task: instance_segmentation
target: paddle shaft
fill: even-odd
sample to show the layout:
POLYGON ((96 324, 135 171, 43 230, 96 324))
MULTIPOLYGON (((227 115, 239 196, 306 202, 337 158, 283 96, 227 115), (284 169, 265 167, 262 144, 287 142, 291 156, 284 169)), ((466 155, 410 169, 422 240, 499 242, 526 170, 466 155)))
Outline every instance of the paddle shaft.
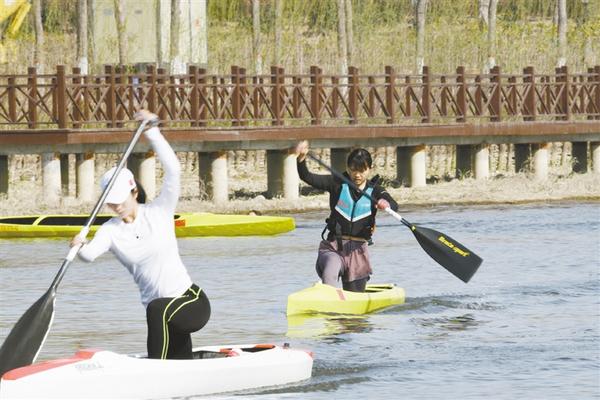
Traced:
MULTIPOLYGON (((125 151, 121 157, 115 171, 94 207, 85 224, 78 235, 82 241, 86 238, 91 226, 100 210, 104 204, 104 202, 118 175, 125 165, 134 147, 149 121, 144 119, 140 124, 134 135, 130 141, 125 151)), ((71 248, 64 260, 59 270, 50 287, 50 288, 55 290, 62 280, 68 267, 75 257, 81 248, 81 244, 71 248)))

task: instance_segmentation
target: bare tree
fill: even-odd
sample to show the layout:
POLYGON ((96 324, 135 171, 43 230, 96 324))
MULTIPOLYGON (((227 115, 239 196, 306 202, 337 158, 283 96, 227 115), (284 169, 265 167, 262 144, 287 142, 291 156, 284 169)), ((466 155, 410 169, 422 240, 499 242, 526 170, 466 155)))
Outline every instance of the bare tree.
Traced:
POLYGON ((352 65, 352 55, 354 51, 353 34, 353 15, 352 0, 345 0, 346 6, 346 24, 347 46, 347 61, 348 65, 352 65))
POLYGON ((261 44, 260 17, 260 5, 259 0, 252 0, 253 31, 253 52, 255 67, 255 73, 259 75, 262 74, 262 58, 260 50, 261 44))
POLYGON ((274 61, 274 65, 280 65, 281 61, 282 35, 282 20, 283 14, 284 0, 275 0, 275 38, 274 61))
POLYGON ((95 17, 94 11, 96 7, 96 0, 87 0, 87 16, 88 24, 87 29, 88 52, 87 51, 88 59, 88 69, 91 69, 96 63, 95 33, 94 25, 95 17))
POLYGON ((495 55, 496 57, 496 22, 497 0, 489 0, 488 7, 488 31, 487 38, 488 46, 487 69, 490 70, 496 65, 495 55))
POLYGON ((87 0, 78 0, 77 7, 78 16, 77 31, 77 64, 83 74, 88 74, 88 23, 87 0))
POLYGON ((584 37, 583 62, 585 66, 591 66, 595 64, 594 55, 592 48, 592 39, 590 33, 586 28, 586 24, 588 23, 589 19, 589 0, 581 0, 583 7, 582 13, 581 24, 584 30, 584 37))
POLYGON ((171 0, 171 8, 170 37, 169 55, 170 59, 170 69, 172 74, 180 74, 185 72, 185 64, 181 52, 180 40, 181 38, 181 0, 171 0))
POLYGON ((478 0, 478 11, 480 24, 480 28, 484 29, 483 28, 483 27, 488 25, 489 5, 490 0, 478 0))
POLYGON ((43 71, 43 65, 44 59, 43 55, 44 41, 44 34, 42 20, 42 0, 32 0, 34 22, 35 40, 33 62, 34 66, 41 72, 43 71))
POLYGON ((427 0, 414 0, 415 9, 416 41, 416 65, 417 73, 420 74, 422 73, 424 64, 424 50, 425 36, 426 16, 427 0))
POLYGON ((115 19, 116 23, 117 33, 119 64, 124 65, 127 63, 127 45, 126 47, 127 40, 126 35, 125 12, 124 14, 125 6, 125 0, 114 0, 115 19))
POLYGON ((566 65, 567 38, 567 13, 566 0, 558 0, 558 57, 557 66, 560 67, 566 65))
POLYGON ((345 0, 337 0, 338 22, 338 39, 337 37, 338 45, 338 56, 340 61, 339 65, 340 69, 340 75, 346 75, 348 70, 347 51, 346 24, 345 0))
POLYGON ((162 43, 163 31, 162 5, 162 0, 155 0, 154 3, 155 12, 156 32, 155 30, 156 36, 156 62, 158 66, 161 66, 163 62, 163 47, 162 43))

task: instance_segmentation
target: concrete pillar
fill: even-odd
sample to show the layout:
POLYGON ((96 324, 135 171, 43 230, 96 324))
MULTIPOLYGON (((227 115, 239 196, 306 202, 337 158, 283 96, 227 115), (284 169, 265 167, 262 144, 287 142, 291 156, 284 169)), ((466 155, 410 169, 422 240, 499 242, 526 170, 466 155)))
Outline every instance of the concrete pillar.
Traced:
POLYGON ((42 165, 42 172, 43 192, 44 200, 49 204, 59 202, 61 191, 61 171, 60 153, 54 152, 49 153, 44 153, 41 155, 42 165))
POLYGON ((397 181, 406 186, 410 185, 410 173, 411 169, 410 166, 411 158, 410 147, 402 146, 398 146, 396 149, 396 167, 397 181))
POLYGON ((206 192, 211 198, 213 202, 226 202, 229 200, 228 195, 228 169, 227 167, 228 159, 226 151, 217 151, 219 152, 198 153, 199 161, 199 170, 200 184, 203 185, 206 192))
POLYGON ((284 155, 283 172, 283 194, 285 199, 290 200, 297 200, 299 197, 299 189, 300 181, 299 176, 297 170, 297 160, 296 155, 289 151, 286 152, 288 153, 284 155))
POLYGON ((592 163, 593 173, 595 174, 599 174, 600 176, 600 142, 591 142, 590 146, 592 163))
POLYGON ((128 166, 136 178, 139 183, 143 188, 146 194, 147 202, 149 202, 156 197, 156 159, 153 151, 149 151, 145 153, 133 153, 128 160, 128 166))
POLYGON ((464 177, 468 177, 472 172, 472 145, 456 145, 456 177, 460 178, 464 177))
POLYGON ((76 195, 80 201, 86 202, 90 202, 94 200, 95 186, 95 178, 94 174, 95 170, 95 161, 93 152, 87 152, 85 153, 76 154, 76 195))
POLYGON ((351 150, 347 148, 331 148, 331 166, 333 169, 342 173, 347 170, 347 158, 351 150))
POLYGON ((514 147, 515 172, 518 173, 526 171, 529 169, 529 162, 531 155, 531 144, 515 144, 514 147))
POLYGON ((573 162, 572 164, 573 172, 578 173, 586 173, 588 170, 587 144, 588 142, 572 142, 572 152, 573 162))
POLYGON ((297 172, 296 161, 296 157, 287 150, 267 150, 266 154, 267 180, 267 193, 269 197, 275 197, 282 196, 287 199, 293 200, 299 198, 299 178, 297 172))
POLYGON ((65 197, 69 195, 69 154, 60 154, 60 161, 61 183, 61 194, 65 197))
POLYGON ((0 155, 0 194, 8 194, 9 180, 9 168, 8 155, 0 155))
POLYGON ((411 162, 410 187, 422 187, 426 185, 426 145, 420 145, 418 146, 414 146, 410 148, 411 156, 411 162))
POLYGON ((543 180, 547 179, 548 175, 549 165, 549 150, 550 146, 549 143, 541 143, 532 145, 533 155, 533 168, 536 180, 543 180))
POLYGON ((475 179, 485 179, 489 178, 490 163, 489 160, 489 144, 481 144, 474 146, 475 155, 474 159, 475 169, 474 175, 475 179))

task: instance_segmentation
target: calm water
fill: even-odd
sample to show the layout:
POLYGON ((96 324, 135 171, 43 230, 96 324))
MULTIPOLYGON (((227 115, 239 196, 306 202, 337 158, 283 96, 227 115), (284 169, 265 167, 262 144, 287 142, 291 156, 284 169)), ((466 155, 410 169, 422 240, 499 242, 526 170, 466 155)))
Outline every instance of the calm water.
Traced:
MULTIPOLYGON (((600 399, 600 204, 568 204, 455 208, 408 209, 403 214, 408 220, 444 232, 478 253, 485 261, 470 283, 466 285, 436 264, 423 252, 409 230, 386 216, 381 216, 371 252, 375 271, 372 282, 393 282, 407 289, 406 305, 361 318, 286 321, 286 295, 315 282, 314 261, 325 212, 297 215, 297 230, 274 238, 192 238, 179 241, 182 256, 194 280, 204 288, 212 303, 213 315, 205 329, 193 335, 195 345, 261 342, 290 343, 292 347, 310 349, 316 354, 312 380, 293 385, 244 395, 254 398, 340 399, 361 398, 394 399, 478 399, 487 396, 497 399, 600 399)), ((135 285, 124 268, 109 253, 92 264, 74 263, 67 273, 58 294, 54 324, 39 359, 66 356, 83 347, 104 348, 127 353, 145 352, 145 317, 135 285)), ((66 240, 0 240, 0 342, 19 317, 49 286, 67 252, 66 240)))

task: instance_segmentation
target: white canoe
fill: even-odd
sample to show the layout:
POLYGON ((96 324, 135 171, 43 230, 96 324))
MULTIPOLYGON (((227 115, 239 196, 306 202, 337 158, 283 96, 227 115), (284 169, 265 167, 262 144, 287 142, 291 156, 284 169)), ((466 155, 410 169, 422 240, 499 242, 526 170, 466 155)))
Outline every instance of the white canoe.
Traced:
POLYGON ((72 358, 51 360, 12 370, 4 374, 0 382, 0 399, 21 398, 68 399, 77 398, 148 399, 195 396, 287 384, 311 378, 313 359, 312 353, 301 350, 291 349, 287 346, 261 345, 214 346, 195 348, 193 360, 158 360, 119 354, 110 351, 88 350, 79 351, 72 358))

